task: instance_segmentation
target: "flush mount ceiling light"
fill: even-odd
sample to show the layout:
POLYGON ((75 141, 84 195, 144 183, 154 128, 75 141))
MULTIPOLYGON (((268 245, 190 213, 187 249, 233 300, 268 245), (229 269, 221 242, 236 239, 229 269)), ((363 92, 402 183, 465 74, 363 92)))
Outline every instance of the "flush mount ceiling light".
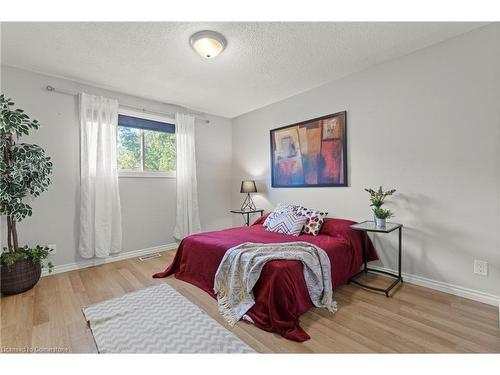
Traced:
POLYGON ((221 34, 214 31, 204 30, 205 31, 200 31, 192 35, 190 39, 190 43, 193 49, 201 56, 205 58, 210 59, 215 57, 221 53, 225 48, 227 44, 225 37, 221 34))

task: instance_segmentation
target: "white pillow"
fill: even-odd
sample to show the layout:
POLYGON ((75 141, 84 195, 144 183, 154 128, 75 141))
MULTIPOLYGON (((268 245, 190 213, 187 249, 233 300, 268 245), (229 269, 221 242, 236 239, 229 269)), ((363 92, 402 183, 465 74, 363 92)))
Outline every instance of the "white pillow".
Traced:
POLYGON ((307 219, 306 217, 299 214, 294 213, 293 211, 289 211, 278 215, 274 218, 272 222, 266 229, 267 231, 274 232, 295 236, 299 236, 305 223, 307 219))
POLYGON ((284 213, 291 212, 297 210, 299 206, 291 205, 287 205, 280 203, 278 203, 274 210, 270 213, 262 225, 266 228, 272 224, 276 217, 284 213))

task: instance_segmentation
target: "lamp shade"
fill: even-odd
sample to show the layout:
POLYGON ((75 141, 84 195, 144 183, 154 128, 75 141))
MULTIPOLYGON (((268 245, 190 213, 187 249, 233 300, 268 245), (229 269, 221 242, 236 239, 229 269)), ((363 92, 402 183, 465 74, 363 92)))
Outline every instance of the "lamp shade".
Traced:
POLYGON ((257 190, 256 185, 254 180, 246 180, 241 182, 241 186, 240 193, 253 193, 257 192, 257 190))

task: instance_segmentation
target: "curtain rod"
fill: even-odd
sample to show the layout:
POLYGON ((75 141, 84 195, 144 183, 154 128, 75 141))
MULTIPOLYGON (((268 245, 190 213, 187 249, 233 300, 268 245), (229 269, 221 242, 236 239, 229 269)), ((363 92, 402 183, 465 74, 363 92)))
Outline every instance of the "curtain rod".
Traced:
MULTIPOLYGON (((142 112, 175 118, 175 113, 163 112, 151 110, 130 105, 124 104, 119 103, 119 106, 142 112)), ((55 92, 67 95, 78 96, 78 93, 72 92, 68 90, 61 89, 57 89, 50 85, 46 85, 45 89, 50 92, 55 92)), ((202 121, 208 124, 210 123, 210 120, 194 115, 196 120, 202 121)))

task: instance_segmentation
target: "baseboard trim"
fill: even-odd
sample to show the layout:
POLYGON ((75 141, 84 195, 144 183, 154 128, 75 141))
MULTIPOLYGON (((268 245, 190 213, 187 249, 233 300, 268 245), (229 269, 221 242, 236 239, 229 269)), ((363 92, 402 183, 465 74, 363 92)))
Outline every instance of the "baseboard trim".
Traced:
MULTIPOLYGON (((499 296, 475 290, 452 284, 440 281, 433 280, 428 278, 403 272, 402 275, 404 283, 405 282, 425 287, 450 294, 487 304, 500 307, 499 300, 499 296)), ((388 268, 376 266, 369 266, 372 268, 389 272, 397 273, 397 271, 388 268)))
POLYGON ((177 249, 178 245, 177 243, 171 243, 158 246, 125 252, 110 256, 109 258, 93 258, 72 263, 54 266, 50 275, 45 267, 41 277, 56 274, 76 270, 119 261, 142 256, 157 252, 177 249))

